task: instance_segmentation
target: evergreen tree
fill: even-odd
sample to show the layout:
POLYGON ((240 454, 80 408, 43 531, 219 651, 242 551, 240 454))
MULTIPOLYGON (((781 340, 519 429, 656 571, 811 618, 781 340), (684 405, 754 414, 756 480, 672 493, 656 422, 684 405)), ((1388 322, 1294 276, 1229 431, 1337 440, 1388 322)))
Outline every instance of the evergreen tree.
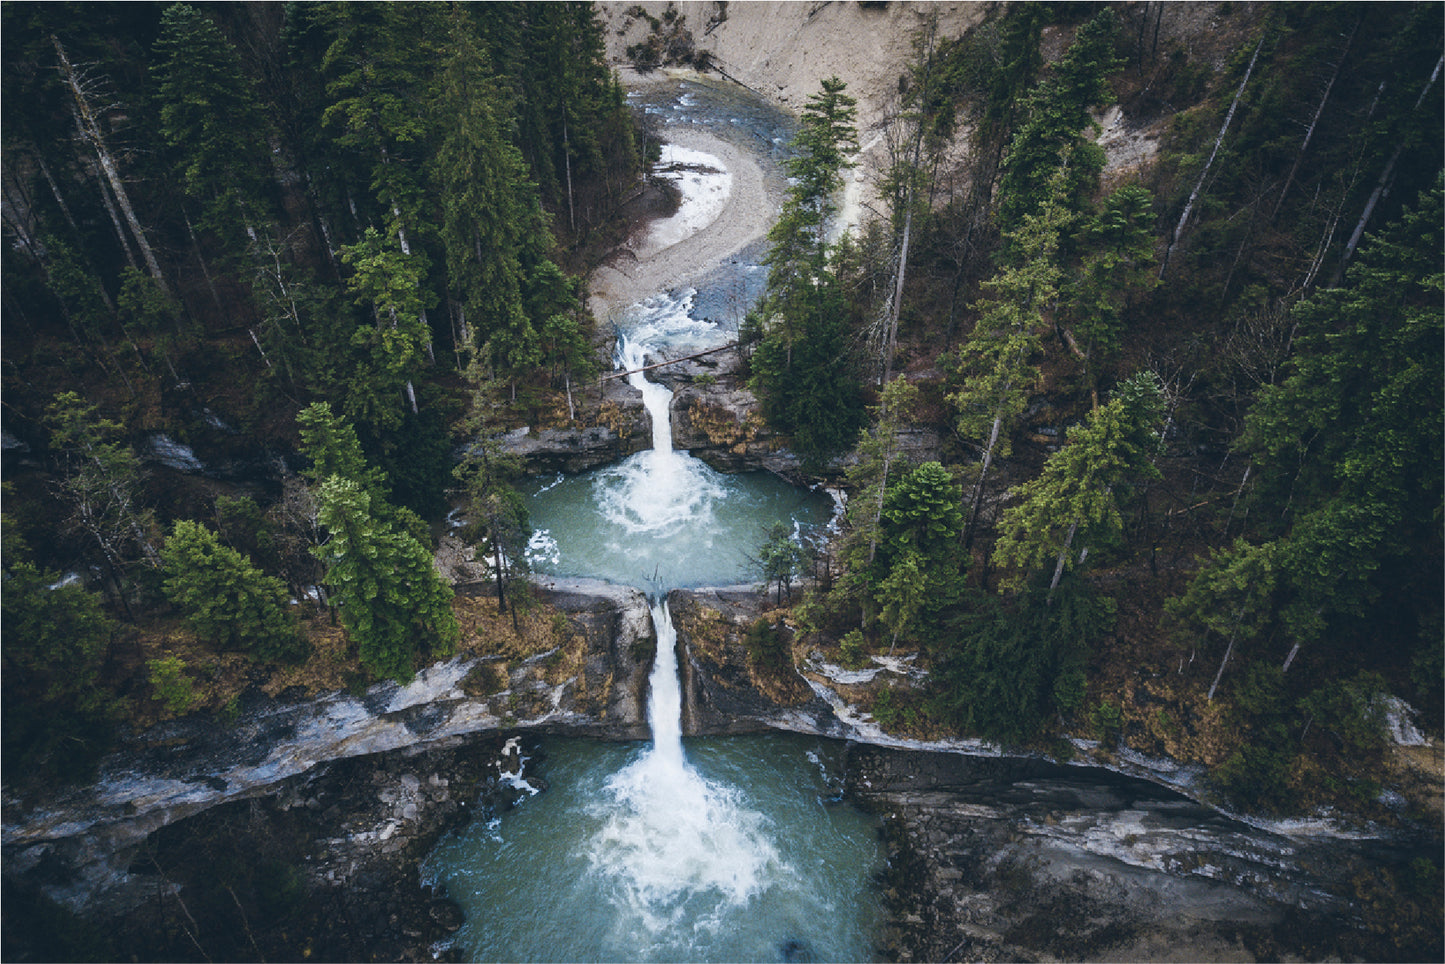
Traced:
POLYGON ((891 633, 891 647, 904 632, 920 628, 920 620, 931 620, 956 603, 963 588, 963 567, 958 545, 963 529, 962 490, 946 469, 938 462, 926 462, 904 475, 885 497, 878 551, 873 563, 876 602, 880 606, 885 629, 891 633))
POLYGON ((1087 193, 1091 191, 1103 166, 1103 151, 1084 132, 1096 127, 1089 111, 1112 96, 1106 78, 1124 64, 1114 51, 1118 29, 1117 15, 1106 6, 1080 28, 1064 57, 1052 69, 1051 73, 1028 94, 1020 108, 1021 121, 1002 160, 998 193, 1000 222, 1007 229, 1044 204, 1053 193, 1049 182, 1060 166, 1068 171, 1062 202, 1072 211, 1081 210, 1087 193))
POLYGON ((356 481, 333 475, 322 483, 318 495, 318 519, 330 535, 317 554, 327 563, 326 581, 339 608, 342 621, 358 650, 361 663, 375 674, 406 683, 413 678, 417 657, 450 655, 461 633, 450 605, 453 594, 436 569, 429 550, 412 535, 377 512, 369 495, 356 481))
POLYGON ((1145 371, 1122 384, 1110 402, 1090 414, 1085 423, 1069 430, 1067 443, 1047 460, 1042 474, 1019 488, 1017 502, 1003 513, 993 555, 996 565, 1016 568, 1015 586, 1039 572, 1050 561, 1057 560, 1050 589, 1054 590, 1069 559, 1076 535, 1082 530, 1088 544, 1096 546, 1122 532, 1120 504, 1127 487, 1159 474, 1152 461, 1157 451, 1158 427, 1163 415, 1163 399, 1158 377, 1145 371))
POLYGON ((161 551, 164 573, 163 589, 168 599, 180 608, 197 634, 224 649, 245 649, 261 659, 295 659, 304 655, 306 648, 289 613, 285 586, 278 580, 264 574, 236 550, 221 544, 214 532, 197 522, 178 520, 161 551))
POLYGON ((382 471, 368 464, 355 431, 351 425, 335 415, 328 402, 317 402, 308 406, 297 415, 302 444, 301 450, 313 463, 305 475, 316 487, 333 475, 356 482, 375 502, 385 500, 387 493, 387 481, 382 471))
POLYGON ((1050 715, 1076 711, 1082 704, 1085 686, 1084 670, 1092 646, 1112 624, 1113 609, 1107 600, 1099 599, 1087 583, 1070 575, 1053 591, 1031 589, 1006 602, 994 596, 979 596, 969 612, 959 612, 944 635, 950 641, 936 654, 929 689, 929 705, 939 717, 964 731, 1006 744, 1022 744, 1034 738, 1050 715))
POLYGON ((1061 286, 1060 328, 1083 369, 1084 376, 1097 408, 1097 387, 1100 366, 1118 352, 1123 334, 1124 312, 1132 300, 1158 284, 1154 271, 1154 216, 1150 192, 1135 184, 1126 184, 1109 195, 1098 212, 1090 218, 1077 241, 1082 263, 1061 286))
POLYGON ((846 85, 835 77, 824 81, 821 92, 810 97, 793 142, 795 154, 786 164, 792 182, 780 219, 769 234, 768 283, 761 310, 767 328, 753 356, 751 383, 770 423, 793 435, 795 447, 809 457, 827 456, 853 441, 863 416, 856 375, 845 350, 847 302, 834 273, 829 269, 826 231, 835 210, 843 170, 851 165, 849 155, 856 150, 855 100, 844 93, 846 85))
POLYGON ((1287 668, 1301 645, 1332 640, 1369 650, 1373 660, 1402 658, 1414 647, 1422 664, 1439 666, 1439 528, 1444 457, 1440 434, 1444 332, 1440 304, 1445 278, 1441 266, 1442 190, 1438 183, 1414 208, 1363 246, 1343 288, 1322 290, 1295 307, 1298 349, 1285 380, 1260 392, 1240 442, 1258 470, 1253 532, 1211 560, 1173 610, 1187 628, 1216 631, 1229 640, 1259 638, 1269 629, 1291 646, 1283 661, 1287 668))
POLYGON ((155 67, 162 134, 177 157, 177 166, 186 194, 203 202, 200 226, 215 233, 229 248, 239 249, 243 232, 253 235, 265 220, 268 173, 271 167, 266 126, 251 84, 242 71, 239 54, 207 16, 186 3, 173 3, 161 17, 161 36, 156 43, 158 62, 155 67))
POLYGON ((423 287, 427 269, 424 255, 407 255, 393 238, 382 236, 375 228, 368 228, 357 243, 342 249, 342 260, 354 270, 347 283, 356 305, 370 310, 375 324, 356 328, 350 344, 358 352, 358 362, 345 377, 344 411, 354 421, 379 431, 396 428, 402 421, 405 401, 414 415, 418 411, 413 381, 424 365, 431 334, 421 316, 430 293, 423 287))
POLYGON ((987 480, 995 455, 1009 455, 1013 426, 1024 411, 1040 377, 1036 357, 1041 350, 1041 335, 1045 325, 1045 313, 1055 301, 1062 275, 1058 254, 1060 234, 1070 217, 1060 201, 1062 175, 1056 171, 1052 185, 1053 199, 1036 213, 1026 215, 1005 239, 1016 256, 984 285, 992 297, 978 306, 981 314, 967 340, 960 347, 952 360, 963 383, 946 398, 957 411, 957 429, 966 438, 984 438, 981 463, 968 515, 965 545, 971 545, 987 480))
POLYGON ((100 417, 95 407, 82 399, 76 392, 61 392, 46 410, 52 445, 61 462, 61 475, 56 487, 71 509, 67 524, 94 542, 122 604, 129 614, 123 582, 124 569, 138 551, 152 566, 160 563, 151 540, 152 514, 141 506, 137 494, 142 478, 141 462, 131 448, 118 438, 122 427, 116 422, 100 417))
POLYGON ((111 744, 119 706, 112 693, 100 682, 115 625, 105 614, 99 598, 79 584, 63 580, 58 573, 42 570, 29 560, 30 551, 15 534, 9 518, 4 521, 4 591, 0 598, 4 626, 3 669, 0 675, 3 744, 7 780, 23 781, 28 775, 43 773, 68 782, 84 779, 111 744))
POLYGON ((506 138, 506 119, 484 55, 463 9, 453 10, 448 53, 435 106, 439 129, 445 131, 434 168, 441 205, 441 230, 449 282, 458 299, 461 316, 458 344, 473 354, 499 332, 499 343, 530 325, 523 306, 524 271, 521 254, 533 225, 529 220, 533 212, 524 194, 530 188, 522 155, 506 138))

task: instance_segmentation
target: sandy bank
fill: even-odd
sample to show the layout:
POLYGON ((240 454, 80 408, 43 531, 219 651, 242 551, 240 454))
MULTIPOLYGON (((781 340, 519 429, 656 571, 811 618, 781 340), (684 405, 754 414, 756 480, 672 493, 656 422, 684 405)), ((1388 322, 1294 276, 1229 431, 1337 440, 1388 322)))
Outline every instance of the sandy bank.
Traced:
POLYGON ((767 232, 777 212, 779 205, 768 189, 763 172, 754 159, 734 145, 701 128, 681 125, 666 128, 667 143, 713 156, 733 176, 728 197, 712 222, 676 243, 660 249, 648 242, 648 231, 639 231, 634 241, 593 273, 589 304, 596 318, 605 325, 616 319, 621 310, 647 296, 686 285, 767 232))

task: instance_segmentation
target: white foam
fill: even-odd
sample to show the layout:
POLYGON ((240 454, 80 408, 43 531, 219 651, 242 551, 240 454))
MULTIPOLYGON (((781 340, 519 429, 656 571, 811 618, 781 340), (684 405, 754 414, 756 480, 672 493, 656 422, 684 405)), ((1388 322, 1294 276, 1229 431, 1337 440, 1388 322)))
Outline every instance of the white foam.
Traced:
POLYGON ((726 206, 732 190, 733 176, 716 156, 695 150, 668 144, 662 147, 658 175, 674 183, 681 195, 679 207, 672 216, 653 222, 637 253, 639 259, 645 259, 692 236, 716 221, 726 206))

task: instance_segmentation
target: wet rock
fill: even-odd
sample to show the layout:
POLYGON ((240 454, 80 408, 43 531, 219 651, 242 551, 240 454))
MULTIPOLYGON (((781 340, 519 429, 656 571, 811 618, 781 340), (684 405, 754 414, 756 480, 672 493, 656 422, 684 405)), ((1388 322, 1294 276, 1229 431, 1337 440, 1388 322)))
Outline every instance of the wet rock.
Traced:
POLYGON ((773 665, 764 665, 751 658, 745 641, 748 628, 759 618, 775 618, 776 645, 790 651, 792 632, 768 604, 769 597, 750 586, 671 591, 668 601, 678 635, 680 672, 683 694, 683 732, 689 735, 742 733, 773 729, 829 735, 837 732, 839 725, 828 704, 818 697, 792 666, 786 654, 773 665))

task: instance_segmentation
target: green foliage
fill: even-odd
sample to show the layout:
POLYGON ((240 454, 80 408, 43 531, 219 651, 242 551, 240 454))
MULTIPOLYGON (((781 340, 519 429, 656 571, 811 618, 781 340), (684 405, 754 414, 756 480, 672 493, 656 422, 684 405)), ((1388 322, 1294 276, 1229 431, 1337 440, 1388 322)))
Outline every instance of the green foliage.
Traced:
POLYGON ((1069 325, 1091 389, 1096 379, 1099 365, 1110 359, 1120 348, 1124 312, 1130 303, 1156 286, 1154 247, 1155 218, 1150 192, 1136 184, 1125 184, 1110 194, 1074 240, 1082 262, 1061 287, 1061 319, 1069 325))
POLYGON ((193 681, 186 673, 187 665, 180 657, 172 655, 160 658, 148 660, 149 680, 153 688, 152 699, 163 702, 168 713, 178 715, 188 712, 197 698, 193 681))
POLYGON ((312 463, 305 475, 315 486, 333 476, 355 481, 375 500, 383 500, 387 492, 387 482, 382 471, 369 465, 352 424, 335 415, 327 402, 317 402, 308 406, 297 415, 303 452, 312 463))
POLYGON ((4 624, 3 669, 0 678, 4 764, 9 778, 40 772, 67 782, 85 779, 111 743, 119 704, 100 681, 114 627, 95 594, 25 560, 29 551, 14 538, 7 518, 4 558, 4 592, 0 596, 0 611, 4 624))
POLYGON ((1092 645, 1112 626, 1113 607, 1082 581, 1068 577, 1052 597, 1041 587, 1022 594, 1007 605, 988 595, 978 596, 973 612, 956 614, 948 630, 949 646, 937 654, 930 686, 930 704, 940 718, 965 731, 1006 744, 1024 743, 1036 737, 1050 713, 1072 711, 1083 703, 1083 668, 1092 645))
POLYGON ((450 604, 453 593, 436 570, 429 551, 415 537, 374 510, 372 497, 353 480, 333 475, 320 485, 318 519, 331 535, 317 555, 327 563, 326 584, 331 588, 349 636, 358 646, 361 663, 374 673, 409 683, 417 656, 449 654, 461 634, 450 604))
POLYGON ((752 357, 750 386, 758 396, 768 423, 793 436, 794 447, 811 460, 834 454, 852 443, 863 421, 857 373, 848 356, 846 337, 847 299, 828 263, 827 226, 836 209, 836 195, 842 184, 841 174, 857 144, 854 122, 856 101, 843 92, 847 84, 830 77, 805 106, 787 167, 791 182, 785 206, 769 235, 768 282, 761 309, 767 327, 752 357))
POLYGON ((1298 349, 1285 380, 1263 390, 1248 419, 1241 446, 1254 457, 1260 483, 1254 493, 1256 528, 1206 565, 1173 612, 1186 623, 1226 636, 1256 637, 1276 625, 1287 642, 1313 642, 1329 638, 1367 640, 1376 656, 1401 653, 1439 608, 1439 526, 1444 458, 1439 428, 1442 391, 1442 318, 1440 314, 1442 193, 1438 187, 1420 199, 1420 207, 1364 246, 1346 288, 1322 290, 1296 307, 1298 349), (1371 632, 1370 623, 1398 631, 1371 632))
POLYGON ((244 74, 237 51, 209 18, 188 4, 174 3, 162 13, 155 70, 162 135, 177 157, 176 166, 187 195, 202 200, 200 226, 224 238, 228 244, 239 249, 241 235, 267 213, 266 186, 271 162, 267 152, 268 132, 251 84, 244 74))
POLYGON ((791 308, 802 313, 792 315, 788 323, 770 328, 752 355, 750 386, 759 397, 762 410, 770 425, 791 435, 794 448, 812 462, 841 451, 854 441, 864 416, 857 373, 847 349, 845 321, 846 302, 838 285, 828 276, 811 288, 806 298, 796 299, 791 308))
POLYGON ((1060 234, 1069 217, 1056 195, 1062 180, 1054 178, 1055 197, 1036 213, 1026 214, 1005 239, 1017 256, 982 285, 991 297, 976 306, 981 313, 972 331, 951 360, 962 384, 946 398, 957 412, 957 428, 967 438, 989 438, 988 451, 1008 455, 1012 427, 1023 412, 1040 379, 1036 358, 1041 350, 1040 336, 1045 326, 1044 312, 1056 299, 1062 275, 1058 257, 1060 234))
POLYGON ((792 670, 793 664, 787 636, 768 620, 760 618, 749 625, 744 641, 750 665, 759 671, 770 676, 777 676, 792 670))
POLYGON ((1067 171, 1067 184, 1063 193, 1065 207, 1078 212, 1104 163, 1102 152, 1087 134, 1096 127, 1088 112, 1111 97, 1106 78, 1124 64, 1114 51, 1119 24, 1113 9, 1105 7, 1080 28, 1064 57, 1053 66, 1049 75, 1029 92, 1020 109, 1021 119, 1002 162, 998 194, 1001 223, 1007 228, 1045 204, 1052 191, 1047 184, 1059 168, 1067 171))
POLYGON ((780 522, 770 526, 764 543, 758 551, 758 560, 765 585, 775 582, 777 586, 777 601, 780 606, 785 592, 791 600, 791 584, 804 572, 809 556, 808 550, 796 540, 788 527, 780 522))
POLYGON ((1119 705, 1109 700, 1103 700, 1091 710, 1089 716, 1090 722, 1097 736, 1101 739, 1117 738, 1122 725, 1122 710, 1119 705))
POLYGON ((1087 541, 1110 537, 1122 529, 1120 502, 1129 486, 1159 476, 1152 459, 1157 450, 1157 429, 1163 414, 1163 399, 1157 375, 1144 371, 1122 384, 1113 399, 1068 433, 1068 443, 1049 458, 1041 475, 1020 487, 1018 502, 1003 513, 993 559, 1001 567, 1013 566, 1019 574, 1012 582, 1016 585, 1057 558, 1068 560, 1075 532, 1082 533, 1087 541))
POLYGON ((129 446, 120 440, 121 425, 100 417, 96 408, 71 390, 57 395, 44 414, 51 433, 51 443, 61 464, 58 490, 70 509, 67 525, 91 539, 117 585, 121 571, 137 552, 157 563, 149 538, 151 514, 140 506, 137 494, 144 477, 140 460, 129 446))
POLYGON ((1379 785, 1362 775, 1386 748, 1383 705, 1385 681, 1378 673, 1363 671, 1347 678, 1332 679, 1312 687, 1296 674, 1288 679, 1279 667, 1255 660, 1247 665, 1227 692, 1229 724, 1241 735, 1241 744, 1210 776, 1222 796, 1241 808, 1281 813, 1298 812, 1302 798, 1323 792, 1330 798, 1343 793, 1362 801, 1377 795, 1379 785))
POLYGON ((308 651, 289 612, 287 591, 281 581, 260 572, 237 550, 221 544, 215 533, 197 522, 178 520, 161 551, 165 574, 163 589, 168 599, 180 608, 197 634, 223 649, 244 649, 260 659, 300 660, 308 651))
POLYGON ((845 668, 857 669, 866 664, 866 640, 861 630, 855 629, 844 635, 839 644, 839 657, 845 668))
POLYGON ((358 326, 349 342, 356 351, 356 365, 346 378, 343 411, 351 420, 377 430, 396 429, 403 419, 404 394, 424 366, 430 332, 420 317, 431 296, 423 286, 428 268, 423 255, 406 255, 395 237, 368 227, 358 242, 341 250, 342 261, 354 270, 347 283, 356 304, 371 311, 375 324, 358 326))
POLYGON ((893 646, 899 638, 924 632, 942 612, 957 602, 963 587, 963 567, 959 544, 963 524, 961 490, 948 471, 938 462, 926 462, 902 476, 884 499, 877 554, 873 562, 874 599, 881 608, 881 619, 893 646))

